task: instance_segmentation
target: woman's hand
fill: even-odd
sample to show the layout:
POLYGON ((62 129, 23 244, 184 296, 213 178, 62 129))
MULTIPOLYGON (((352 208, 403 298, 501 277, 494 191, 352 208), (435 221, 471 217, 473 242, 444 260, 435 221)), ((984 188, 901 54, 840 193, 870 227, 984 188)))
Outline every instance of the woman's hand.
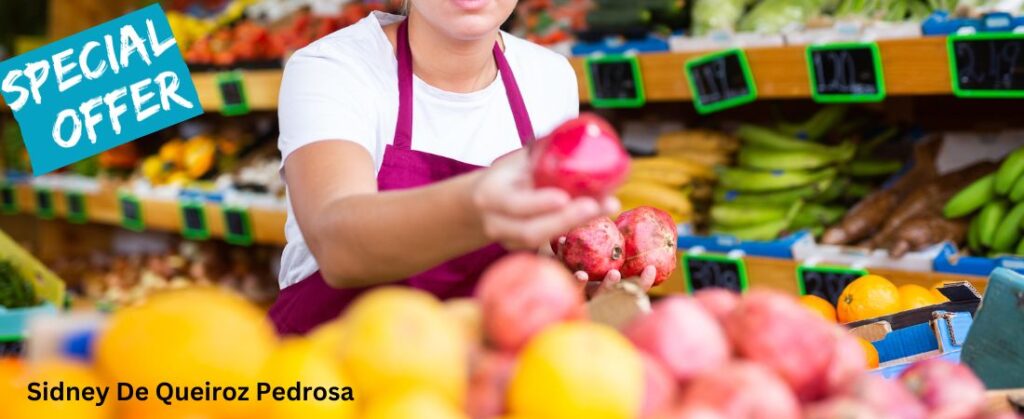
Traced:
POLYGON ((534 189, 530 173, 527 148, 509 154, 495 161, 493 165, 485 170, 472 189, 472 203, 480 218, 484 233, 491 239, 510 249, 537 249, 547 244, 551 238, 597 217, 615 213, 620 206, 616 198, 610 197, 600 201, 588 197, 572 198, 564 191, 553 188, 534 189))
POLYGON ((590 282, 587 272, 576 272, 575 276, 578 281, 578 285, 585 293, 586 298, 590 299, 603 292, 613 289, 619 282, 624 281, 632 282, 640 287, 645 292, 649 291, 653 284, 657 274, 655 266, 647 266, 638 277, 626 278, 622 278, 621 273, 617 270, 612 270, 599 282, 590 282))

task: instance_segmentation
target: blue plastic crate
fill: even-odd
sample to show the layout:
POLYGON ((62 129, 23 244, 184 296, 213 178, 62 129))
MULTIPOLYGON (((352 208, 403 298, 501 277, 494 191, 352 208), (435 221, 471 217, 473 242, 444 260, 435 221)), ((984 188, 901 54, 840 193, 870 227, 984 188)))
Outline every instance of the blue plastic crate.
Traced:
POLYGON ((610 55, 615 54, 668 52, 670 49, 669 42, 665 39, 653 36, 646 37, 648 38, 624 40, 617 38, 608 38, 599 42, 584 42, 580 41, 573 45, 571 51, 574 56, 586 56, 594 54, 603 54, 610 55))
POLYGON ((806 232, 799 232, 773 241, 744 241, 728 235, 717 235, 703 236, 690 234, 687 228, 682 228, 678 240, 678 248, 682 250, 699 247, 709 252, 722 253, 728 253, 735 250, 743 251, 745 255, 767 257, 783 259, 793 259, 793 248, 795 244, 803 240, 813 240, 813 236, 806 232))
POLYGON ((936 272, 963 275, 979 276, 983 277, 991 274, 998 268, 1004 268, 1024 275, 1024 258, 1016 256, 1006 256, 994 258, 971 256, 961 256, 955 246, 947 243, 936 257, 933 263, 933 270, 936 272))
POLYGON ((27 308, 11 309, 0 307, 0 342, 19 342, 24 338, 26 325, 31 318, 38 315, 53 315, 57 313, 57 309, 52 305, 47 302, 39 306, 27 308))
POLYGON ((974 32, 1011 32, 1024 25, 1024 16, 1016 16, 1003 12, 998 12, 986 14, 979 18, 952 18, 947 11, 936 11, 922 22, 922 33, 927 36, 941 36, 959 33, 962 29, 974 32))

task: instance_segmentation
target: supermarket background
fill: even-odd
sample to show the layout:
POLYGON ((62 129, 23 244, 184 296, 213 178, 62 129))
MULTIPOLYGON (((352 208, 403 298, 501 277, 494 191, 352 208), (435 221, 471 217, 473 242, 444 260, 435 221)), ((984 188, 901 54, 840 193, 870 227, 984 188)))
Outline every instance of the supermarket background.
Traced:
MULTIPOLYGON (((649 292, 652 299, 709 288, 770 288, 789 295, 814 294, 829 303, 815 306, 835 321, 858 326, 854 334, 872 343, 880 373, 892 377, 922 358, 960 359, 968 329, 976 336, 975 371, 992 389, 1024 386, 1024 361, 1020 353, 1024 314, 1016 303, 1024 291, 1024 235, 1024 150, 1024 67, 1024 1, 860 0, 522 0, 504 29, 569 56, 578 74, 582 107, 612 121, 632 159, 631 176, 616 194, 627 209, 648 205, 664 210, 678 223, 680 264, 671 278, 649 292), (835 314, 843 295, 856 292, 897 298, 888 309, 879 303, 857 316, 835 314), (846 286, 866 274, 876 275, 858 291, 846 286), (983 294, 990 314, 983 318, 976 313, 983 294)), ((40 177, 33 177, 18 127, 5 105, 0 104, 0 354, 39 359, 53 354, 90 359, 95 355, 86 343, 111 314, 139 306, 157 311, 189 306, 193 313, 177 320, 216 334, 239 328, 237 344, 255 351, 243 321, 260 317, 275 298, 285 219, 285 190, 279 174, 276 109, 283 64, 292 52, 377 10, 397 11, 399 1, 317 0, 161 0, 199 92, 205 115, 40 177), (170 289, 204 289, 207 285, 230 291, 253 304, 240 308, 202 291, 152 306, 149 299, 170 289), (32 316, 71 312, 74 320, 29 322, 32 316)), ((14 56, 154 2, 134 0, 0 1, 0 59, 14 56)), ((622 323, 626 315, 650 310, 649 298, 626 288, 590 313, 604 322, 622 323)), ((139 346, 153 355, 116 355, 145 366, 147 356, 188 364, 158 339, 139 346)), ((429 327, 431 312, 406 295, 363 314, 372 318, 407 302, 429 327)), ((304 374, 322 366, 293 347, 284 359, 304 374)), ((74 367, 60 364, 48 375, 94 379, 74 367)), ((480 368, 494 375, 509 360, 488 358, 480 368)), ((229 363, 232 349, 219 346, 206 356, 229 363)), ((438 408, 432 400, 408 402, 419 410, 438 408)), ((167 331, 181 326, 164 318, 167 323, 146 325, 167 331)), ((328 328, 311 340, 333 342, 328 328)), ((592 356, 619 356, 612 345, 592 356)), ((560 345, 580 344, 567 332, 560 345)), ((501 395, 473 393, 491 403, 501 395)), ((131 376, 143 382, 155 377, 140 372, 131 376)), ((318 381, 338 378, 310 372, 318 381)), ((173 331, 166 339, 190 339, 173 331)), ((989 395, 998 405, 1007 397, 989 395)))

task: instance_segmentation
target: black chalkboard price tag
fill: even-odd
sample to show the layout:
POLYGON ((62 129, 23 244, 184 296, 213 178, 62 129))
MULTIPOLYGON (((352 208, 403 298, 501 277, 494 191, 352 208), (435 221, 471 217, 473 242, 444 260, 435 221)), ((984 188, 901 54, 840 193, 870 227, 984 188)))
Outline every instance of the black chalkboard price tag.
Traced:
POLYGON ((247 97, 243 72, 238 71, 220 72, 216 77, 217 86, 221 99, 221 113, 226 116, 236 116, 248 114, 250 111, 250 107, 247 97))
POLYGON ((14 214, 18 212, 17 201, 17 195, 13 185, 5 183, 0 186, 0 210, 5 214, 14 214))
POLYGON ((646 95, 639 63, 637 56, 615 55, 590 57, 585 60, 585 72, 588 82, 591 105, 596 108, 635 108, 642 107, 646 102, 646 95))
POLYGON ((866 270, 833 266, 811 266, 799 265, 796 274, 800 295, 816 295, 828 301, 835 307, 844 289, 853 281, 869 273, 866 270))
POLYGON ((142 206, 139 200, 134 196, 127 194, 123 194, 119 196, 118 203, 121 212, 122 220, 122 226, 128 230, 137 231, 143 231, 145 227, 143 221, 142 206))
POLYGON ((706 288, 724 288, 742 293, 748 289, 748 282, 745 262, 740 258, 711 254, 687 254, 682 257, 682 267, 688 292, 693 293, 706 288))
POLYGON ((53 219, 55 215, 53 193, 49 188, 42 187, 38 187, 34 189, 34 194, 36 205, 36 214, 38 218, 49 220, 53 219))
POLYGON ((693 103, 699 114, 706 114, 752 102, 757 98, 757 91, 753 76, 744 51, 740 49, 730 49, 690 59, 685 64, 685 71, 690 89, 693 94, 693 103))
POLYGON ((253 242, 253 237, 249 212, 245 209, 232 207, 224 207, 223 211, 225 228, 225 241, 231 244, 241 246, 250 246, 253 242))
POLYGON ((876 43, 867 43, 852 42, 809 46, 806 51, 812 97, 818 103, 842 103, 875 102, 883 100, 886 96, 884 77, 879 49, 876 43))
POLYGON ((957 97, 972 98, 1024 98, 1024 34, 992 32, 967 35, 952 35, 946 38, 953 92, 957 97))
POLYGON ((206 214, 205 209, 202 203, 194 202, 182 201, 180 205, 180 210, 182 218, 182 234, 186 239, 193 240, 207 240, 210 236, 209 228, 206 219, 206 214))
POLYGON ((79 192, 69 191, 65 193, 67 213, 66 216, 69 222, 77 224, 82 224, 86 223, 88 218, 87 215, 85 195, 79 192))

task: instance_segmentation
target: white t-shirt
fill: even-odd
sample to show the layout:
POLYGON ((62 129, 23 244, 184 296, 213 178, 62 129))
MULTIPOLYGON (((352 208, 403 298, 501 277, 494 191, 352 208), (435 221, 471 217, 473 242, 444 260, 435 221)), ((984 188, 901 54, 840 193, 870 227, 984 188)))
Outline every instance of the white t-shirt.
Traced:
MULTIPOLYGON (((284 160, 303 145, 325 140, 348 140, 364 146, 380 169, 386 145, 393 143, 398 111, 397 62, 392 45, 381 27, 400 21, 404 17, 376 12, 357 23, 323 38, 296 52, 286 64, 279 99, 280 138, 278 144, 284 160)), ((432 87, 418 78, 414 80, 414 113, 412 149, 446 157, 478 166, 488 166, 498 157, 522 147, 502 80, 497 76, 494 82, 480 91, 464 94, 448 92, 432 87)), ((506 57, 514 73, 538 138, 547 134, 563 122, 579 115, 579 102, 576 75, 566 58, 551 51, 506 33, 502 33, 506 57)), ((318 270, 317 264, 305 243, 289 203, 285 230, 287 242, 282 258, 279 280, 282 289, 300 281, 318 270)))

